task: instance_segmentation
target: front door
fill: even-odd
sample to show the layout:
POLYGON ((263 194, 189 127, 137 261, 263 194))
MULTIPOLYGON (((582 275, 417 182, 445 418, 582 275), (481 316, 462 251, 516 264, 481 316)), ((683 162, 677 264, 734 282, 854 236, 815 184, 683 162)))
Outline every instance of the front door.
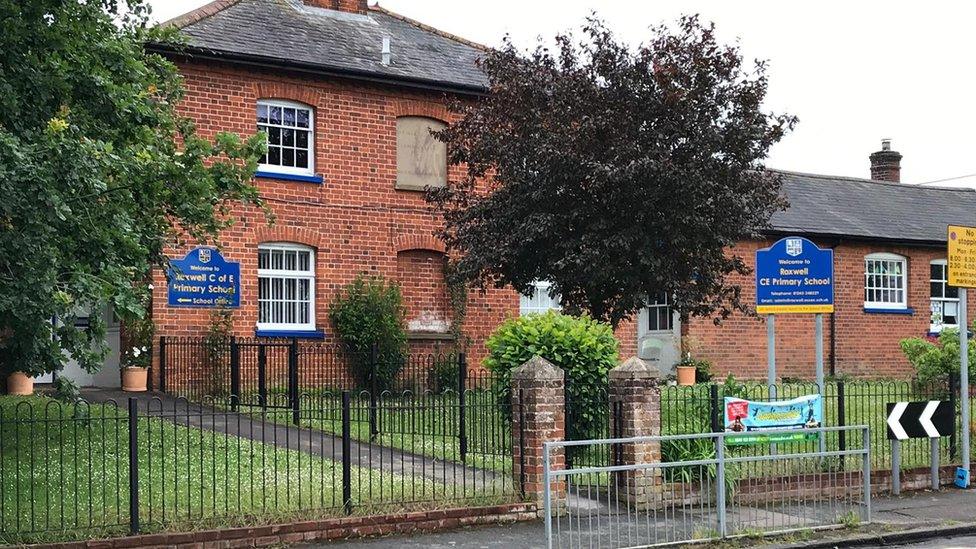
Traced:
POLYGON ((638 339, 637 343, 638 357, 655 364, 664 375, 672 373, 674 366, 680 359, 680 339, 681 331, 679 315, 673 311, 668 295, 660 295, 650 300, 647 307, 641 310, 638 316, 638 339))

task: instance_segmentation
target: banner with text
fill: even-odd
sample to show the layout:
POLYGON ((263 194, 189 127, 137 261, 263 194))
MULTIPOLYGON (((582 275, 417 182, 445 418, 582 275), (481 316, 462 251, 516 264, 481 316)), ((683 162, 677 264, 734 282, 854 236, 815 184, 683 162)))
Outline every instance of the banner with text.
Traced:
POLYGON ((751 401, 733 397, 725 397, 724 427, 726 432, 736 434, 726 438, 728 445, 744 445, 812 440, 817 438, 817 433, 803 433, 805 429, 820 427, 823 421, 823 407, 821 395, 813 394, 786 401, 768 402, 751 401), (772 430, 796 430, 796 433, 780 433, 772 435, 765 435, 761 432, 772 430))

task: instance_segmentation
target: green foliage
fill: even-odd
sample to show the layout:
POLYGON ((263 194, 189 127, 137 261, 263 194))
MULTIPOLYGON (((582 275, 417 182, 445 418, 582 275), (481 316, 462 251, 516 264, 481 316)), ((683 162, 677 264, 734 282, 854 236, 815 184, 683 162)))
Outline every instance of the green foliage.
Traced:
POLYGON ((372 277, 360 274, 338 294, 330 306, 330 319, 339 339, 350 354, 353 375, 358 386, 365 387, 370 385, 370 356, 372 345, 376 345, 378 353, 377 377, 376 381, 378 389, 383 390, 389 387, 402 366, 406 351, 405 310, 399 286, 394 282, 388 282, 382 277, 372 277))
POLYGON ((75 328, 75 317, 111 307, 123 321, 144 316, 146 289, 141 283, 154 267, 166 267, 165 248, 189 241, 209 242, 233 220, 227 214, 232 203, 261 204, 251 180, 264 146, 260 135, 244 141, 232 134, 217 134, 213 143, 198 136, 192 123, 175 111, 185 92, 175 64, 145 49, 147 41, 177 41, 173 29, 148 28, 148 7, 143 0, 112 1, 36 0, 28 2, 0 1, 0 164, 0 349, 0 373, 21 370, 34 374, 58 370, 70 356, 89 372, 98 369, 107 350, 104 342, 105 324, 101 314, 90 314, 90 328, 75 328))
MULTIPOLYGON (((925 338, 911 338, 903 339, 900 343, 901 349, 915 369, 918 380, 924 383, 932 381, 945 381, 949 375, 957 373, 960 367, 960 353, 959 330, 952 328, 944 328, 935 341, 925 338)), ((969 374, 972 378, 976 373, 976 346, 970 345, 969 350, 969 374)))
POLYGON ((431 390, 436 393, 442 393, 446 391, 457 391, 458 387, 459 373, 460 372, 457 357, 453 355, 436 357, 430 373, 431 379, 431 390))
POLYGON ((226 383, 230 368, 230 355, 229 351, 230 341, 233 331, 233 314, 231 309, 219 308, 211 311, 210 321, 204 341, 208 370, 210 377, 210 394, 214 396, 222 396, 228 393, 230 388, 228 383, 226 383))
POLYGON ((780 195, 780 177, 762 167, 767 151, 797 122, 793 116, 771 114, 762 108, 768 85, 765 64, 744 62, 738 47, 718 43, 714 28, 693 16, 681 18, 674 26, 656 26, 637 48, 626 45, 595 17, 585 21, 580 38, 565 34, 526 53, 509 41, 485 53, 481 65, 492 93, 477 102, 457 103, 458 120, 436 135, 448 145, 451 163, 465 168, 465 176, 427 194, 429 199, 446 217, 441 237, 456 254, 455 268, 466 280, 483 285, 509 285, 526 294, 537 280, 548 280, 567 311, 587 311, 593 318, 615 324, 643 308, 649 295, 670 295, 681 314, 724 317, 748 307, 734 278, 750 272, 743 258, 728 252, 732 243, 751 238, 768 226, 770 215, 786 206, 780 195), (490 177, 492 193, 485 195, 479 182, 490 177))
POLYGON ((550 311, 543 314, 532 314, 506 320, 486 341, 489 354, 483 363, 494 374, 496 395, 505 410, 510 399, 511 371, 535 356, 544 358, 565 372, 568 398, 572 399, 574 414, 572 421, 567 420, 567 435, 572 439, 596 438, 604 433, 609 411, 607 391, 609 371, 618 365, 618 343, 610 326, 586 316, 576 317, 550 311))
POLYGON ((53 398, 64 403, 76 403, 80 397, 80 391, 78 385, 68 378, 60 375, 53 381, 53 398))
POLYGON ((125 323, 125 346, 122 350, 121 362, 123 367, 137 367, 148 368, 151 363, 151 352, 155 330, 155 326, 151 317, 146 316, 142 317, 133 317, 125 323))

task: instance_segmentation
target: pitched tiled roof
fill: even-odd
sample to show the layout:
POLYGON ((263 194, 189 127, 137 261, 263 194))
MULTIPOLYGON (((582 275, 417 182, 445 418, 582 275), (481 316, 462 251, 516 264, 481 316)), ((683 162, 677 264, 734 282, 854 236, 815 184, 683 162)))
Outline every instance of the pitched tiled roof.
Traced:
POLYGON ((912 185, 853 178, 778 171, 783 177, 783 193, 791 203, 789 209, 772 215, 771 224, 774 232, 884 240, 935 244, 947 241, 947 224, 976 225, 976 190, 912 185))
POLYGON ((241 61, 296 68, 465 91, 483 92, 488 82, 475 63, 484 50, 481 46, 377 7, 370 8, 367 14, 358 14, 307 6, 300 0, 218 0, 164 24, 180 27, 187 40, 187 52, 196 55, 208 55, 241 61), (383 37, 390 37, 392 60, 388 66, 381 62, 383 37))

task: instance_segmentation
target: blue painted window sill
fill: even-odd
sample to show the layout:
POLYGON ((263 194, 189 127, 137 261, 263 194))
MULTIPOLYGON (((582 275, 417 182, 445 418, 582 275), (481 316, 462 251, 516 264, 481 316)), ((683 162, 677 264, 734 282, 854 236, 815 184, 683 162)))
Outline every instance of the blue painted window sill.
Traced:
POLYGON ((910 308, 899 309, 899 308, 873 308, 864 307, 864 313, 869 314, 891 314, 910 315, 914 315, 914 309, 910 308))
POLYGON ((255 330, 255 337, 278 338, 320 339, 325 339, 324 330, 255 330))
POLYGON ((255 177, 291 181, 305 182, 309 183, 322 184, 324 178, 320 175, 303 175, 265 171, 260 171, 260 170, 255 173, 255 177))

